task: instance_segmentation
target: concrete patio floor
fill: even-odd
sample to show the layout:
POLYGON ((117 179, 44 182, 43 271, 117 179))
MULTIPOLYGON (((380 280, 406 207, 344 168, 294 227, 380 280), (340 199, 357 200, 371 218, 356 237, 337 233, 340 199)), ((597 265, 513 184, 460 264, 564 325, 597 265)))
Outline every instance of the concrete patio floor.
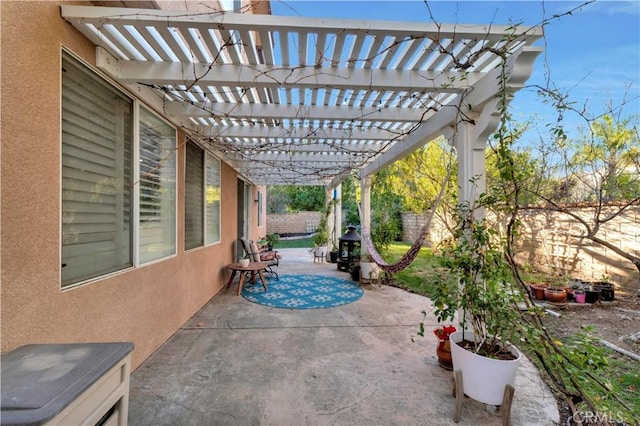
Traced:
MULTIPOLYGON (((429 309, 428 299, 393 287, 366 284, 364 297, 353 303, 330 309, 292 310, 272 308, 252 303, 237 295, 235 285, 216 296, 131 375, 129 425, 453 425, 452 373, 439 367, 435 355, 436 339, 431 332, 413 341, 424 309, 429 309)), ((560 421, 555 399, 533 366, 525 359, 519 369, 511 415, 512 425, 553 425, 560 421)), ((337 271, 335 264, 313 263, 313 256, 305 249, 285 249, 278 272, 282 274, 297 273, 330 275, 350 279, 347 273, 337 271)), ((500 411, 465 397, 459 425, 502 425, 500 411)), ((426 321, 427 331, 436 327, 435 317, 431 316, 426 321)))

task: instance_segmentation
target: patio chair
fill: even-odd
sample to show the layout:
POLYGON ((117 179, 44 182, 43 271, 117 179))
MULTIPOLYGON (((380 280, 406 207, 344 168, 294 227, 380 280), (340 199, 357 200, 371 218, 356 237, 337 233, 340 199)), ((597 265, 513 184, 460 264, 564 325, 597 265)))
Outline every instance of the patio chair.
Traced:
POLYGON ((273 271, 273 267, 279 266, 279 260, 282 256, 275 250, 267 251, 263 251, 259 250, 255 242, 252 241, 245 238, 240 238, 245 252, 245 258, 249 258, 252 262, 267 262, 268 265, 265 271, 279 279, 277 272, 273 271))

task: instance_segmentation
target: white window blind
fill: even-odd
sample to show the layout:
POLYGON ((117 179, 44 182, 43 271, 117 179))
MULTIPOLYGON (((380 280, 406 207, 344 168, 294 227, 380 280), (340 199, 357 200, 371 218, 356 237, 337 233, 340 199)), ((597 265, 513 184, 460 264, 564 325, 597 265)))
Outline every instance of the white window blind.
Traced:
POLYGON ((174 128, 160 119, 144 108, 140 108, 140 155, 139 162, 140 166, 139 225, 139 262, 143 263, 159 259, 175 253, 176 240, 176 132, 174 128))
POLYGON ((63 53, 62 68, 62 281, 63 287, 101 275, 132 266, 132 120, 133 102, 68 54, 63 53))
POLYGON ((221 192, 220 177, 220 160, 207 153, 206 158, 206 203, 205 207, 206 219, 206 244, 209 244, 220 241, 220 196, 221 192))
POLYGON ((192 142, 188 142, 186 146, 185 194, 185 249, 190 249, 202 246, 204 241, 204 151, 192 142))

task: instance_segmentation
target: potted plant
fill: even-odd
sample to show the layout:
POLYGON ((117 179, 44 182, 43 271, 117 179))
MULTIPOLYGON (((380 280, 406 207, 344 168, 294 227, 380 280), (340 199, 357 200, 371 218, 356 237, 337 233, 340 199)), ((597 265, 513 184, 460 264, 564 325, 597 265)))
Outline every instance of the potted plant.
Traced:
POLYGON ((269 250, 272 250, 279 241, 280 237, 278 233, 273 233, 271 234, 267 234, 266 237, 267 245, 269 250))
POLYGON ((573 291, 574 295, 574 299, 576 303, 583 304, 586 302, 586 295, 584 290, 580 288, 578 289, 574 289, 573 291))
POLYGON ((515 282, 504 256, 505 251, 495 226, 488 225, 484 219, 476 219, 472 208, 467 205, 460 205, 452 244, 443 249, 440 264, 441 268, 429 289, 429 294, 438 322, 452 321, 458 312, 461 330, 450 335, 453 369, 462 371, 465 395, 487 404, 500 405, 507 385, 513 386, 521 354, 512 343, 519 337, 520 327, 518 304, 524 300, 524 294, 515 282))
POLYGON ((312 238, 313 247, 310 251, 314 253, 314 259, 320 258, 324 258, 326 256, 327 246, 329 238, 329 233, 327 229, 326 220, 324 217, 320 222, 320 223, 315 233, 312 238))
POLYGON ((372 257, 368 252, 361 257, 360 264, 360 274, 362 279, 369 280, 376 280, 379 278, 381 270, 376 262, 375 263, 372 257))
POLYGON ((533 290, 533 294, 536 300, 545 300, 545 290, 550 286, 546 283, 541 282, 539 283, 535 283, 531 284, 531 289, 533 290))
POLYGON ((561 304, 566 302, 567 298, 567 291, 563 288, 553 287, 549 287, 544 290, 544 297, 548 302, 552 303, 561 304))
POLYGON ((329 253, 330 262, 333 263, 337 263, 338 257, 338 248, 335 243, 336 242, 332 241, 332 247, 329 253))
POLYGON ((595 290, 600 290, 600 301, 613 301, 615 296, 615 292, 613 284, 608 281, 609 280, 604 279, 603 281, 593 282, 593 286, 595 290))
POLYGON ((314 247, 326 247, 328 243, 328 232, 326 229, 322 229, 318 228, 317 232, 313 235, 312 240, 314 247))
POLYGON ((591 304, 598 303, 601 299, 601 290, 595 286, 594 287, 593 283, 589 283, 586 285, 585 292, 585 299, 586 303, 591 304))
MULTIPOLYGON (((436 353, 439 365, 446 370, 452 370, 453 368, 450 345, 450 335, 458 330, 452 325, 444 325, 433 330, 434 335, 438 338, 438 345, 436 349, 436 353)), ((420 322, 420 328, 418 335, 424 337, 424 323, 420 322)), ((422 311, 423 315, 426 316, 426 311, 422 311)))

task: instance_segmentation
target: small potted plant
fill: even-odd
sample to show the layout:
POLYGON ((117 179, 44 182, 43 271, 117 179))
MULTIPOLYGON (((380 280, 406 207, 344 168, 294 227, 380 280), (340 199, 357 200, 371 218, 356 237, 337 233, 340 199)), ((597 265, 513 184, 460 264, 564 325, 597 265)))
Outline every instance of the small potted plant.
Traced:
MULTIPOLYGON (((450 335, 458 330, 454 325, 444 325, 433 330, 434 335, 438 338, 438 345, 436 349, 436 353, 439 365, 446 370, 452 370, 453 368, 450 344, 450 335)), ((417 335, 424 337, 424 322, 420 322, 417 335)), ((426 316, 426 311, 422 311, 423 316, 426 316)))
POLYGON ((273 249, 279 241, 280 237, 278 233, 274 233, 266 235, 266 238, 268 250, 273 250, 273 249))
MULTIPOLYGON (((453 368, 450 344, 450 335, 458 330, 454 325, 443 325, 433 330, 434 335, 438 338, 438 345, 436 349, 436 353, 439 365, 446 370, 452 370, 453 368)), ((424 337, 425 328, 424 321, 419 323, 419 330, 417 333, 418 336, 424 337)), ((422 313, 426 318, 427 312, 423 310, 422 313)))
POLYGON ((443 368, 447 370, 452 370, 453 368, 451 353, 450 340, 450 335, 457 331, 456 327, 452 325, 446 325, 432 330, 438 339, 438 345, 436 351, 438 359, 439 365, 443 368))
POLYGON ((585 292, 582 288, 578 288, 573 290, 574 298, 575 302, 579 304, 584 304, 586 301, 586 296, 585 292))
POLYGON ((533 291, 533 294, 536 300, 545 300, 545 290, 550 286, 546 283, 542 282, 537 282, 539 283, 534 283, 530 286, 533 291))
POLYGON ((565 289, 557 287, 549 287, 544 290, 544 297, 548 302, 558 304, 562 304, 566 302, 567 298, 567 293, 565 289))
POLYGON ((362 279, 367 280, 375 280, 379 278, 381 271, 377 263, 376 264, 372 257, 368 252, 361 257, 360 264, 360 272, 362 279))
POLYGON ((329 253, 330 262, 335 264, 336 262, 337 264, 338 256, 338 248, 336 244, 332 240, 332 247, 329 253))

